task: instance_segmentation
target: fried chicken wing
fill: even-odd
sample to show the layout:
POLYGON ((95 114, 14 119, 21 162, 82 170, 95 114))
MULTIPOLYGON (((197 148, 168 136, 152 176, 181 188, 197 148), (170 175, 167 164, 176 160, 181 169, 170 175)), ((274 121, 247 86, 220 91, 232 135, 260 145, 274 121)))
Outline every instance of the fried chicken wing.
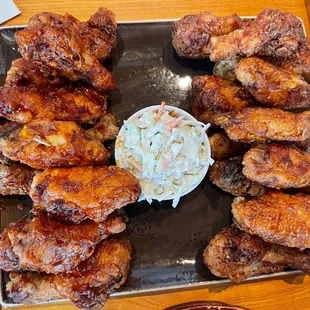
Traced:
POLYGON ((305 152, 300 150, 293 146, 277 144, 266 144, 250 149, 244 156, 242 163, 244 167, 242 171, 245 176, 253 181, 259 182, 265 186, 279 189, 284 188, 301 188, 310 186, 310 155, 305 152))
POLYGON ((299 46, 297 51, 287 57, 280 57, 272 60, 275 64, 284 68, 298 75, 300 75, 308 82, 310 82, 310 38, 306 37, 306 38, 299 42, 299 46))
POLYGON ((204 252, 204 261, 212 273, 218 277, 229 278, 233 281, 238 282, 246 279, 251 276, 281 271, 289 267, 295 269, 300 269, 309 274, 310 272, 310 250, 301 251, 295 248, 289 248, 265 242, 260 238, 241 231, 237 228, 233 227, 224 228, 224 229, 213 238, 204 252))
MULTIPOLYGON (((101 223, 95 223, 89 220, 85 221, 78 225, 65 223, 59 221, 43 214, 38 217, 21 222, 24 224, 22 230, 14 228, 19 228, 18 223, 14 224, 8 228, 8 232, 4 231, 4 237, 7 234, 10 240, 11 248, 18 258, 19 264, 18 269, 28 270, 55 274, 60 273, 69 273, 81 262, 89 258, 93 253, 97 244, 104 239, 113 234, 122 232, 126 226, 121 216, 116 214, 110 215, 106 221, 101 223)), ((5 243, 2 252, 11 251, 8 243, 5 243)), ((7 270, 10 262, 3 260, 0 265, 4 264, 7 270)), ((13 263, 10 270, 16 270, 13 263)))
POLYGON ((240 17, 236 13, 226 17, 218 17, 207 11, 197 14, 184 16, 182 19, 173 23, 172 28, 172 43, 178 55, 188 58, 205 58, 209 57, 210 51, 210 39, 214 36, 219 36, 227 34, 242 27, 243 23, 240 17))
POLYGON ((248 57, 253 55, 286 57, 295 52, 298 48, 298 43, 302 38, 302 25, 300 20, 292 13, 282 13, 278 10, 264 9, 255 19, 255 20, 242 29, 235 30, 226 35, 211 38, 210 47, 210 57, 211 61, 215 61, 232 59, 236 56, 248 57))
POLYGON ((246 108, 235 114, 223 115, 216 118, 215 123, 223 128, 226 132, 229 138, 233 140, 245 143, 254 142, 265 142, 271 140, 278 141, 301 142, 309 141, 310 137, 310 112, 308 111, 296 114, 278 109, 272 108, 246 108))
POLYGON ((30 187, 35 171, 31 168, 27 166, 12 162, 6 159, 0 155, 0 195, 24 195, 28 194, 30 187))
POLYGON ((215 160, 222 160, 233 156, 242 154, 246 152, 249 147, 248 145, 230 140, 226 133, 223 131, 213 134, 210 138, 209 136, 209 141, 211 149, 211 157, 215 160))
POLYGON ((260 197, 249 200, 239 197, 235 199, 232 205, 232 209, 233 219, 240 229, 247 231, 251 234, 259 236, 265 241, 289 247, 295 247, 301 249, 310 248, 310 196, 303 194, 290 195, 279 191, 270 191, 260 197))
POLYGON ((0 150, 4 156, 16 161, 19 161, 34 168, 41 169, 58 166, 70 166, 79 165, 84 166, 92 164, 103 164, 108 160, 110 155, 107 149, 97 140, 91 137, 81 128, 74 122, 40 120, 36 120, 24 125, 12 122, 7 123, 0 128, 0 150))
POLYGON ((105 113, 107 114, 104 114, 96 125, 88 130, 87 131, 88 134, 93 137, 102 142, 115 139, 119 131, 119 126, 118 128, 117 120, 115 116, 109 113, 105 113))
POLYGON ((115 88, 115 81, 109 71, 100 64, 98 57, 107 59, 115 45, 115 36, 116 24, 110 11, 106 17, 100 16, 108 11, 100 8, 99 11, 90 19, 88 23, 82 23, 69 14, 61 15, 49 13, 39 13, 31 18, 27 27, 16 33, 15 38, 19 46, 19 50, 23 57, 47 68, 57 76, 63 76, 73 81, 80 80, 85 80, 101 91, 106 91, 115 88), (107 25, 101 25, 101 22, 107 22, 107 25), (100 29, 107 29, 107 32, 100 29))
POLYGON ((61 299, 61 297, 57 291, 51 286, 50 280, 52 276, 43 273, 29 272, 22 272, 14 271, 10 273, 10 282, 8 282, 6 288, 9 293, 9 296, 13 299, 15 303, 22 304, 33 304, 50 301, 52 300, 61 299))
POLYGON ((36 89, 22 86, 18 87, 0 87, 0 115, 12 121, 23 123, 28 123, 36 119, 43 119, 69 121, 75 121, 79 123, 86 123, 93 122, 100 117, 106 110, 107 105, 105 96, 99 94, 91 88, 86 86, 72 86, 74 85, 56 89, 45 89, 47 88, 36 89))
POLYGON ((103 222, 111 212, 128 204, 133 203, 137 200, 141 192, 139 181, 126 170, 115 166, 85 167, 63 168, 48 169, 43 172, 36 175, 31 186, 30 195, 34 202, 34 207, 33 212, 38 213, 42 211, 46 211, 57 216, 57 217, 74 223, 78 223, 88 218, 96 222, 103 222))
POLYGON ((65 83, 65 79, 61 77, 54 77, 48 70, 44 70, 44 68, 37 66, 31 61, 27 60, 23 58, 19 58, 12 61, 11 67, 7 73, 7 75, 5 83, 5 87, 16 87, 23 86, 32 87, 34 86, 38 88, 45 87, 56 87, 61 86, 65 83))
POLYGON ((268 107, 272 107, 289 110, 291 109, 304 108, 310 107, 310 85, 300 77, 289 71, 276 66, 266 61, 256 57, 251 57, 240 60, 236 65, 235 71, 237 79, 241 82, 244 87, 251 92, 255 99, 263 105, 268 107))
POLYGON ((205 123, 214 123, 215 118, 223 113, 232 112, 236 112, 248 106, 253 104, 250 93, 245 88, 240 85, 220 78, 215 76, 209 76, 195 76, 192 81, 192 112, 195 118, 205 123))
POLYGON ((121 286, 126 280, 130 263, 132 250, 130 244, 127 240, 115 240, 111 239, 105 241, 98 245, 93 255, 87 260, 81 263, 72 273, 68 274, 49 275, 42 273, 41 274, 28 272, 24 273, 12 272, 10 275, 11 280, 6 287, 10 297, 16 302, 29 304, 46 301, 60 297, 69 298, 77 306, 86 309, 90 309, 95 306, 102 307, 112 290, 121 286))
POLYGON ((242 174, 242 157, 234 157, 227 160, 217 161, 209 168, 209 175, 210 181, 224 191, 236 196, 244 196, 248 195, 255 196, 260 196, 266 191, 265 187, 257 182, 252 181, 242 174))

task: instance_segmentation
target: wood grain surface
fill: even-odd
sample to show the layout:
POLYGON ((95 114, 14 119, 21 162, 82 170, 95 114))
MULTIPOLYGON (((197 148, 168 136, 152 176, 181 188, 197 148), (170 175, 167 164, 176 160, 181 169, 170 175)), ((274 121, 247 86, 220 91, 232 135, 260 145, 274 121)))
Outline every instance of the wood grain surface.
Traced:
MULTIPOLYGON (((218 15, 227 15, 235 12, 243 16, 251 16, 256 15, 265 8, 278 9, 292 12, 303 20, 308 34, 310 30, 306 7, 303 0, 213 0, 205 1, 183 0, 124 0, 120 1, 112 0, 87 0, 16 0, 15 2, 21 11, 21 15, 0 26, 26 24, 31 16, 42 11, 49 11, 62 14, 68 12, 81 20, 86 20, 100 6, 105 6, 115 12, 118 21, 129 20, 136 20, 177 18, 187 14, 207 10, 218 15)), ((104 310, 159 310, 176 304, 198 300, 216 300, 239 305, 252 310, 279 310, 310 309, 310 278, 306 276, 292 276, 281 279, 235 285, 218 286, 207 289, 191 290, 139 297, 110 299, 107 303, 104 310)), ((76 308, 69 303, 62 303, 53 305, 21 306, 16 309, 31 310, 39 309, 54 310, 72 310, 76 308)))

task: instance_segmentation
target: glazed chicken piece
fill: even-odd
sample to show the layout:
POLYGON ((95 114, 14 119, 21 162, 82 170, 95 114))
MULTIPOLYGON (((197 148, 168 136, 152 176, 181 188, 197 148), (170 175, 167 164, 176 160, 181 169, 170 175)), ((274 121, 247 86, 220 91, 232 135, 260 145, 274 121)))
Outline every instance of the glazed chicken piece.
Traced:
POLYGON ((210 181, 224 191, 236 196, 244 196, 248 195, 255 196, 260 196, 266 191, 265 187, 257 182, 252 181, 242 174, 242 157, 234 157, 227 160, 217 161, 209 168, 209 175, 210 181))
POLYGON ((247 57, 255 55, 263 56, 284 57, 293 53, 298 49, 298 43, 302 38, 302 26, 301 22, 296 16, 291 13, 282 13, 278 10, 274 10, 264 9, 255 19, 255 20, 242 29, 235 30, 226 35, 211 38, 210 47, 210 57, 211 61, 216 61, 232 59, 236 56, 247 57))
POLYGON ((229 227, 224 229, 211 240, 203 255, 204 261, 212 273, 218 277, 225 278, 229 278, 235 282, 239 282, 252 276, 269 273, 279 272, 289 267, 293 269, 299 269, 309 274, 310 272, 310 250, 303 251, 293 248, 289 248, 273 244, 267 243, 258 237, 254 236, 242 231, 235 227, 229 227))
POLYGON ((195 118, 204 123, 214 123, 214 119, 219 115, 229 112, 236 112, 254 103, 249 92, 245 88, 240 85, 220 78, 215 76, 205 76, 195 76, 192 81, 192 112, 195 118))
POLYGON ((88 123, 93 122, 100 117, 107 107, 106 96, 100 94, 90 87, 82 85, 65 85, 64 87, 51 89, 44 87, 38 89, 24 86, 14 87, 0 87, 0 115, 12 121, 23 123, 28 123, 36 119, 44 119, 66 121, 75 121, 79 123, 88 123))
POLYGON ((6 81, 4 87, 16 87, 23 86, 32 87, 36 87, 40 89, 42 87, 58 87, 63 85, 67 81, 61 77, 54 77, 48 70, 44 70, 44 68, 37 66, 31 61, 27 60, 23 58, 19 58, 12 61, 11 67, 7 73, 6 81))
POLYGON ((11 224, 3 233, 5 241, 2 245, 0 253, 10 253, 14 252, 18 260, 18 264, 14 263, 10 265, 12 260, 10 255, 2 255, 2 259, 0 263, 0 268, 9 271, 19 269, 50 273, 69 273, 76 268, 79 263, 89 258, 93 253, 97 244, 104 239, 113 234, 122 232, 126 227, 121 215, 114 214, 110 215, 106 221, 102 223, 95 223, 89 220, 85 221, 77 225, 62 222, 42 214, 38 217, 11 224), (8 235, 9 242, 6 240, 8 235), (22 230, 19 228, 23 225, 22 230))
POLYGON ((256 142, 265 142, 270 140, 277 141, 285 141, 302 143, 310 140, 310 111, 306 111, 302 113, 295 114, 287 111, 283 111, 279 109, 271 108, 246 108, 236 114, 222 115, 216 118, 215 123, 224 129, 231 140, 245 143, 256 142))
POLYGON ((27 27, 16 33, 15 38, 22 56, 38 65, 42 65, 56 76, 63 76, 73 81, 80 80, 85 80, 101 91, 106 91, 115 88, 115 81, 110 72, 101 65, 98 58, 104 59, 110 56, 112 51, 115 47, 116 25, 113 13, 105 9, 99 9, 97 13, 86 23, 82 23, 69 14, 61 15, 50 13, 39 13, 31 18, 27 27))
POLYGON ((35 171, 31 168, 27 166, 12 162, 0 154, 0 195, 24 195, 28 194, 30 187, 35 171))
POLYGON ((302 188, 310 186, 310 154, 300 150, 293 146, 277 144, 266 144, 250 149, 244 156, 242 163, 244 166, 242 171, 245 176, 251 180, 258 182, 265 186, 279 189, 284 188, 302 188))
POLYGON ((256 235, 263 239, 264 241, 290 247, 295 247, 302 250, 310 247, 310 196, 303 194, 290 195, 279 191, 270 191, 259 197, 248 200, 241 197, 235 198, 232 207, 233 220, 239 228, 251 234, 256 235))
POLYGON ((238 155, 243 154, 248 150, 249 146, 249 145, 237 142, 230 140, 225 131, 221 131, 214 134, 210 137, 209 136, 209 141, 211 149, 211 157, 216 161, 225 159, 238 155))
POLYGON ((85 167, 63 168, 48 169, 36 175, 31 186, 30 195, 34 202, 33 213, 37 214, 43 211, 56 215, 59 218, 74 223, 79 223, 88 218, 96 222, 103 222, 114 210, 119 209, 128 204, 133 203, 137 200, 141 193, 141 189, 138 180, 126 170, 115 166, 101 166, 99 167, 85 167))
POLYGON ((184 16, 182 19, 173 23, 172 28, 172 42, 175 49, 179 56, 182 56, 186 58, 205 58, 209 57, 210 51, 210 39, 214 36, 219 36, 227 34, 242 27, 243 23, 242 19, 236 14, 225 17, 218 17, 207 11, 197 14, 184 16))
POLYGON ((276 66, 266 61, 256 57, 251 57, 240 60, 237 64, 235 69, 236 77, 246 89, 250 91, 257 101, 263 105, 269 107, 273 107, 287 110, 310 107, 310 85, 300 77, 289 71, 276 66))
POLYGON ((41 274, 28 272, 23 273, 13 272, 10 275, 11 280, 6 287, 10 297, 16 302, 29 304, 47 301, 51 299, 59 298, 59 295, 64 298, 69 298, 77 306, 86 309, 90 309, 95 306, 102 307, 109 296, 109 294, 113 289, 118 288, 126 281, 130 263, 132 250, 130 244, 127 240, 115 240, 111 239, 103 242, 98 245, 93 255, 87 260, 83 262, 70 274, 49 275, 42 273, 41 274), (47 292, 50 287, 51 291, 47 292))
POLYGON ((310 38, 306 37, 306 38, 299 42, 298 50, 294 53, 285 58, 281 57, 276 59, 272 59, 272 62, 279 66, 280 66, 296 74, 301 76, 308 82, 310 82, 310 38))
POLYGON ((102 164, 106 163, 110 155, 107 149, 97 140, 90 136, 74 122, 40 120, 36 120, 24 125, 18 123, 12 122, 7 123, 0 128, 0 150, 4 156, 16 161, 19 161, 33 168, 42 169, 59 166, 70 166, 79 165, 84 166, 94 164, 102 164))
POLYGON ((102 142, 115 139, 119 131, 119 126, 118 128, 117 120, 115 116, 109 113, 105 113, 107 114, 104 114, 96 125, 88 130, 87 131, 88 134, 96 139, 101 141, 102 142))

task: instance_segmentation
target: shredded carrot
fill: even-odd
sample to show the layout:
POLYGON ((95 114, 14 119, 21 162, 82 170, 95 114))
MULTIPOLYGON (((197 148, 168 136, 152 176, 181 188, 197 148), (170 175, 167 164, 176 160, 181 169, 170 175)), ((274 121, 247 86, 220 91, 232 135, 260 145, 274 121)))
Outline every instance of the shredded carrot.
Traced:
POLYGON ((155 120, 156 124, 160 118, 163 114, 164 112, 166 102, 165 104, 164 100, 161 104, 161 105, 158 111, 157 116, 155 120))
POLYGON ((171 130, 180 124, 180 123, 184 118, 184 116, 181 116, 175 120, 171 121, 167 126, 168 126, 168 130, 171 131, 173 131, 171 130))
POLYGON ((142 172, 142 168, 136 163, 131 159, 125 158, 126 161, 134 167, 137 171, 142 172))

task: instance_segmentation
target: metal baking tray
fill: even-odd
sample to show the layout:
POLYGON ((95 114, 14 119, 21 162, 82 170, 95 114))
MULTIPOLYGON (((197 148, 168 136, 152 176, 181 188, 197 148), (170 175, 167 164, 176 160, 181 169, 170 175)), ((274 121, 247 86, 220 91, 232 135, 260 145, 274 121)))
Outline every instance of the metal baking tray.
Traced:
MULTIPOLYGON (((202 259, 202 252, 214 235, 231 224, 231 204, 233 197, 214 186, 206 178, 194 191, 182 198, 177 208, 173 209, 170 202, 154 203, 150 206, 147 202, 140 202, 125 208, 130 220, 126 230, 119 236, 130 240, 134 248, 131 271, 127 282, 122 288, 112 295, 112 297, 145 294, 174 290, 199 288, 222 284, 229 285, 230 281, 218 278, 211 274, 204 265, 202 259)), ((208 59, 200 60, 190 60, 177 57, 171 42, 171 20, 157 21, 124 22, 118 23, 118 45, 113 59, 106 64, 116 79, 117 87, 108 98, 111 112, 116 115, 120 123, 135 112, 147 106, 160 104, 163 100, 168 104, 190 111, 190 90, 191 78, 196 75, 212 74, 213 64, 208 59)), ((24 26, 0 28, 0 86, 4 83, 6 73, 14 59, 20 57, 13 34, 24 27, 24 26)), ((27 196, 21 197, 2 197, 4 207, 0 214, 1 231, 11 222, 27 217, 31 208, 31 200, 27 196), (20 202, 24 205, 23 210, 17 207, 20 202)), ((2 271, 1 278, 0 302, 5 307, 18 306, 6 295, 5 286, 8 280, 8 274, 2 271)), ((286 275, 301 274, 301 271, 289 271, 267 275, 257 276, 246 281, 252 281, 282 277, 286 275)))

